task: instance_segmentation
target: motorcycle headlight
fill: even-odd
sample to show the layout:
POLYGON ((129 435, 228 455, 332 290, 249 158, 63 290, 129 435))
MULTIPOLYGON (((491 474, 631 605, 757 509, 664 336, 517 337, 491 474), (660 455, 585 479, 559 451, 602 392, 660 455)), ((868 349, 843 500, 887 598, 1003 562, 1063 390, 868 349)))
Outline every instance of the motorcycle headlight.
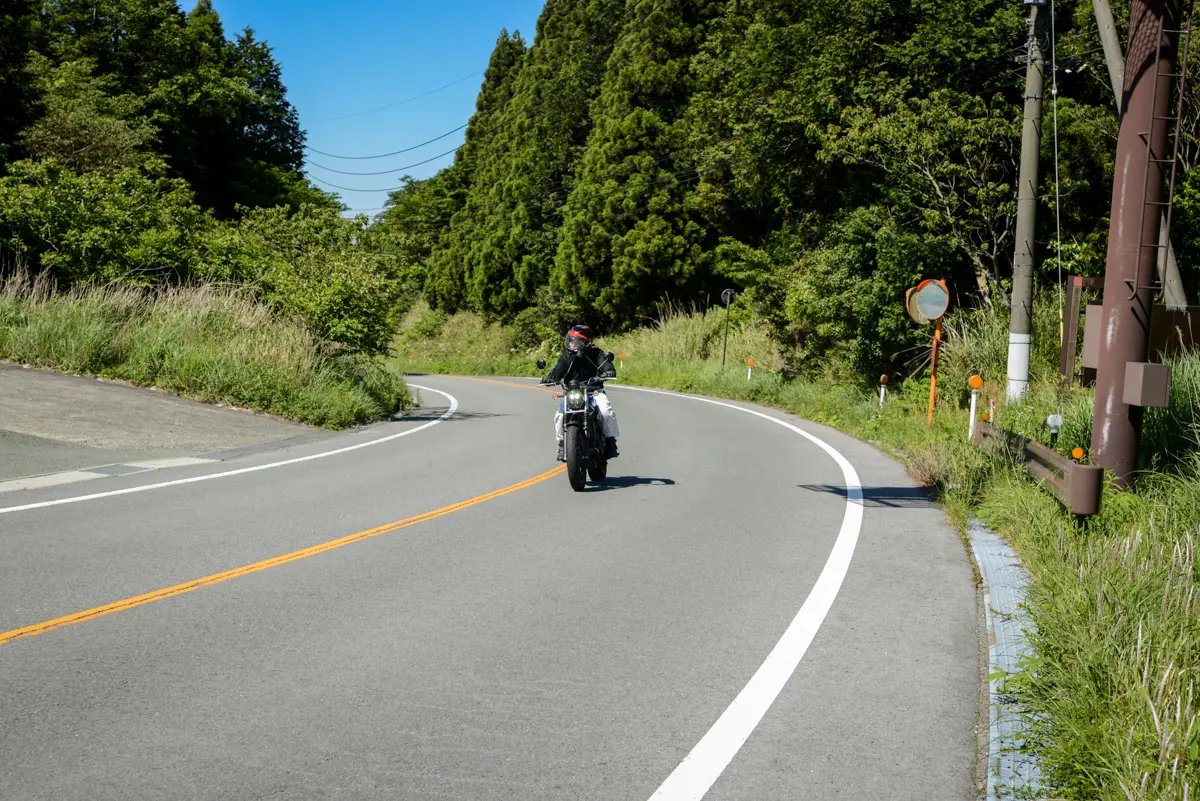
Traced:
POLYGON ((566 392, 567 407, 571 410, 578 410, 583 408, 584 404, 584 391, 576 389, 566 392))

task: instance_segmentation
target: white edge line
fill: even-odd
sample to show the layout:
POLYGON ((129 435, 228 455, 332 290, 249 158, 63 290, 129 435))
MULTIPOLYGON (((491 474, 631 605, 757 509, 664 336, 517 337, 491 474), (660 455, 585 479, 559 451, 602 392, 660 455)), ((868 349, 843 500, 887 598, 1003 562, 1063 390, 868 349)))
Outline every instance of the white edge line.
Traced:
POLYGON ((412 388, 433 392, 447 398, 450 403, 449 409, 436 419, 411 429, 381 438, 311 455, 222 472, 91 494, 0 508, 0 515, 129 494, 194 483, 249 473, 315 460, 385 443, 427 429, 444 421, 454 414, 458 407, 458 400, 447 392, 409 383, 412 388))
POLYGON ((621 385, 620 389, 666 395, 723 406, 762 418, 787 428, 818 446, 836 462, 842 471, 847 490, 847 506, 841 527, 830 554, 814 586, 786 630, 757 671, 717 720, 651 797, 650 801, 698 801, 705 796, 755 729, 795 671, 828 613, 846 576, 857 544, 863 517, 863 495, 860 480, 850 461, 825 441, 783 420, 761 412, 732 404, 701 397, 621 385))

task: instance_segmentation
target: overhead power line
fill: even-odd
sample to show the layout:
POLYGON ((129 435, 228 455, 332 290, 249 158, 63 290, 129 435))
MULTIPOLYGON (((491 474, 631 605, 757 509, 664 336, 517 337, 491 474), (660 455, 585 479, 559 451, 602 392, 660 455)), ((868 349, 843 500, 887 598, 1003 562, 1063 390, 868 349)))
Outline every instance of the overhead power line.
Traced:
MULTIPOLYGON (((350 160, 365 160, 383 158, 417 149, 425 145, 443 138, 462 130, 470 125, 469 121, 460 126, 425 142, 404 149, 383 154, 364 156, 346 156, 336 155, 317 150, 306 146, 306 149, 327 157, 350 160)), ((596 53, 567 74, 558 76, 555 80, 557 85, 579 73, 584 67, 597 60, 601 54, 608 58, 622 40, 619 36, 611 47, 607 48, 607 53, 596 53)), ((660 0, 643 16, 643 21, 647 19, 667 2, 667 0, 660 0)), ((634 9, 628 8, 622 13, 621 20, 625 21, 634 9)), ((490 132, 499 126, 504 121, 503 119, 485 130, 484 133, 490 132)), ((594 33, 588 39, 589 44, 595 43, 600 34, 594 33)), ((523 93, 517 93, 507 100, 509 104, 523 93)), ((380 191, 378 190, 346 190, 350 191, 380 191)), ((539 84, 527 91, 540 88, 539 84)))
MULTIPOLYGON (((343 175, 362 176, 371 176, 388 174, 400 172, 419 166, 424 165, 450 154, 457 152, 463 146, 459 146, 419 162, 401 167, 382 171, 370 172, 359 172, 343 171, 332 168, 313 162, 307 162, 311 166, 318 167, 327 171, 343 175)), ((354 190, 357 191, 378 191, 376 190, 354 190)))
POLYGON ((464 124, 452 130, 413 146, 388 153, 368 156, 349 156, 337 155, 318 150, 306 145, 306 149, 314 153, 331 158, 347 160, 369 160, 383 158, 405 153, 418 149, 427 145, 445 138, 466 128, 470 123, 464 123, 464 124))
POLYGON ((482 74, 483 70, 478 70, 468 75, 439 87, 400 101, 369 110, 345 115, 307 120, 309 123, 336 121, 364 116, 397 107, 434 94, 464 82, 475 76, 482 74))

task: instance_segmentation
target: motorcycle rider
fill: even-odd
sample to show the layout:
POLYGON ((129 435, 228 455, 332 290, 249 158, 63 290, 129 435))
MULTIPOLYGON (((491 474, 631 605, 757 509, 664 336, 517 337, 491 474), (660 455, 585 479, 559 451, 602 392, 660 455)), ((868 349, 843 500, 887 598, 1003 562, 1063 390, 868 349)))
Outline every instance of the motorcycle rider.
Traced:
MULTIPOLYGON (((615 377, 615 368, 606 354, 592 344, 592 329, 585 323, 571 327, 566 335, 564 352, 549 373, 543 378, 542 383, 558 383, 564 380, 582 382, 598 376, 610 378, 615 377)), ((612 459, 618 457, 617 442, 619 431, 616 415, 603 387, 597 389, 594 397, 601 417, 606 446, 606 457, 612 459)), ((558 461, 565 461, 563 423, 563 399, 554 417, 555 430, 558 447, 558 461)))

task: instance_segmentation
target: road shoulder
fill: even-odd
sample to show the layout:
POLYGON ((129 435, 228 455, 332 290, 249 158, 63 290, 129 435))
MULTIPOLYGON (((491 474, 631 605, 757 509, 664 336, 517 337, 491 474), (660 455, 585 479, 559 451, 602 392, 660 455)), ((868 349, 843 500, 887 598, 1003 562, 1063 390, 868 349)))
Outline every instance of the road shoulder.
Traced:
POLYGON ((330 436, 331 432, 241 410, 201 403, 168 393, 100 379, 56 373, 0 362, 0 468, 0 482, 34 479, 62 483, 46 476, 80 472, 79 480, 172 466, 180 459, 219 461, 236 454, 283 446, 330 436))

